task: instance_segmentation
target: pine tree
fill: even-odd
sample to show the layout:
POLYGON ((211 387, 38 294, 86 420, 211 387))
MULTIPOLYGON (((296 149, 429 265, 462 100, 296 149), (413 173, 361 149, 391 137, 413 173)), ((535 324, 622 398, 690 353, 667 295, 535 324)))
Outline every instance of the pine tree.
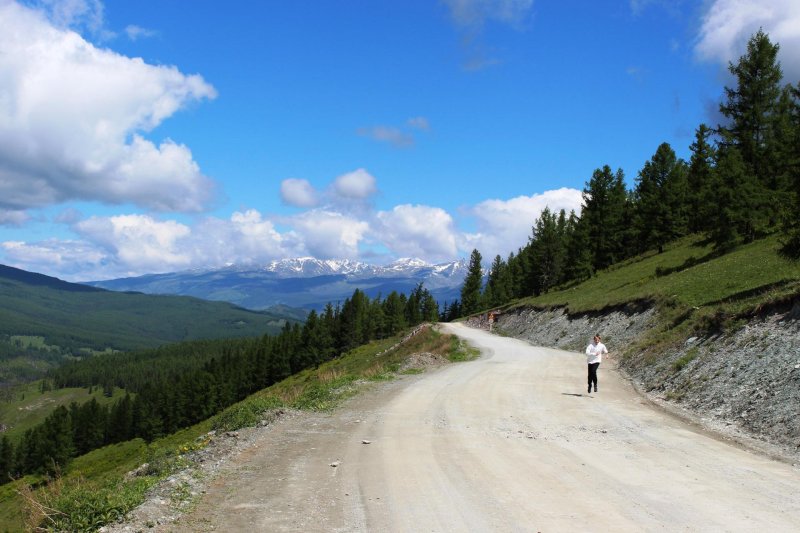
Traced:
POLYGON ((775 206, 780 204, 781 196, 780 126, 781 118, 780 108, 782 71, 777 58, 779 44, 772 44, 767 34, 760 30, 748 41, 746 53, 735 63, 729 63, 729 69, 738 82, 735 88, 725 87, 726 101, 720 105, 720 111, 728 120, 728 124, 719 127, 723 145, 737 149, 744 166, 743 181, 747 188, 733 190, 734 195, 747 195, 754 210, 748 221, 751 227, 744 231, 737 229, 748 242, 764 229, 774 226, 777 221, 775 206))
POLYGON ((678 159, 668 143, 662 143, 650 160, 646 162, 639 174, 634 194, 636 214, 635 223, 641 252, 654 247, 661 253, 665 244, 686 233, 685 197, 686 193, 686 167, 682 160, 678 159))
POLYGON ((709 197, 712 192, 710 186, 712 178, 713 164, 715 156, 715 148, 708 142, 713 131, 705 124, 701 124, 695 132, 695 140, 690 149, 692 153, 687 176, 687 192, 688 230, 693 233, 708 230, 710 217, 713 208, 709 197))
POLYGON ((800 259, 800 81, 796 87, 790 86, 785 87, 782 99, 783 113, 783 120, 780 139, 781 143, 779 152, 784 165, 782 169, 783 175, 783 180, 787 185, 783 226, 785 237, 780 251, 789 258, 800 259))
POLYGON ((474 249, 471 254, 466 277, 461 290, 461 304, 463 316, 468 316, 478 311, 481 299, 482 273, 482 269, 481 265, 482 257, 478 250, 474 249))
POLYGON ((748 40, 746 53, 740 57, 737 63, 729 62, 729 70, 737 80, 737 86, 733 88, 725 87, 726 101, 720 105, 720 111, 731 123, 718 127, 724 143, 737 148, 747 169, 758 181, 764 187, 775 190, 774 178, 775 174, 771 162, 770 151, 774 148, 776 112, 781 92, 782 71, 777 58, 779 45, 771 42, 767 34, 760 30, 748 40))
POLYGON ((502 259, 500 255, 497 255, 494 260, 491 266, 487 282, 487 288, 491 293, 491 297, 488 302, 488 307, 495 307, 506 303, 511 300, 512 295, 511 278, 509 267, 502 259))
POLYGON ((532 284, 536 295, 545 293, 559 282, 563 275, 562 270, 565 256, 564 225, 565 224, 562 210, 560 217, 553 213, 546 207, 536 221, 530 244, 534 278, 532 284))
POLYGON ((388 337, 395 335, 407 327, 405 315, 405 303, 396 291, 392 291, 384 301, 384 314, 386 318, 385 325, 386 329, 383 336, 388 337))
POLYGON ((623 218, 626 211, 627 195, 624 184, 624 175, 621 169, 615 174, 607 164, 601 169, 596 169, 583 191, 583 205, 581 215, 581 219, 585 222, 592 259, 592 266, 594 271, 606 268, 624 256, 623 239, 626 227, 630 223, 623 218))
POLYGON ((582 281, 591 277, 592 271, 592 259, 587 230, 582 220, 572 211, 566 225, 565 276, 565 281, 582 281))
POLYGON ((734 147, 720 147, 717 154, 717 159, 712 176, 713 203, 714 209, 711 219, 710 235, 716 250, 723 251, 731 249, 742 239, 750 241, 754 238, 756 213, 755 205, 758 186, 754 177, 750 175, 739 151, 734 147))

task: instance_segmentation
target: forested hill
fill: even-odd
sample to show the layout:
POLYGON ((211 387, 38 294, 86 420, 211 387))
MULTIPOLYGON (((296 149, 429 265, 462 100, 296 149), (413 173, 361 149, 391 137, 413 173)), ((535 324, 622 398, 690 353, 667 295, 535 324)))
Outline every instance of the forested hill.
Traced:
POLYGON ((210 302, 190 297, 145 295, 137 293, 119 293, 67 282, 43 275, 0 265, 0 339, 8 343, 13 336, 42 337, 47 345, 76 353, 85 350, 127 350, 154 347, 167 343, 192 339, 255 336, 278 333, 286 322, 286 318, 275 313, 249 311, 224 302, 210 302))

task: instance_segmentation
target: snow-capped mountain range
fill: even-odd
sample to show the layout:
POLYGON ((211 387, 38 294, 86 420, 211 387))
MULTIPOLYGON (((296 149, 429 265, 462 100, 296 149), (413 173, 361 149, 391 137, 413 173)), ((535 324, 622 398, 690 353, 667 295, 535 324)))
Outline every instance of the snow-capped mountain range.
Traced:
POLYGON ((151 294, 168 294, 189 295, 205 299, 228 301, 249 309, 265 309, 278 305, 319 310, 329 302, 335 304, 351 296, 357 287, 370 297, 385 296, 394 291, 407 294, 421 282, 441 304, 458 299, 467 268, 466 262, 461 260, 438 264, 431 264, 416 258, 404 258, 387 265, 376 265, 350 260, 320 260, 310 257, 274 260, 264 265, 230 264, 220 268, 202 269, 92 282, 88 285, 121 291, 136 291, 151 294))

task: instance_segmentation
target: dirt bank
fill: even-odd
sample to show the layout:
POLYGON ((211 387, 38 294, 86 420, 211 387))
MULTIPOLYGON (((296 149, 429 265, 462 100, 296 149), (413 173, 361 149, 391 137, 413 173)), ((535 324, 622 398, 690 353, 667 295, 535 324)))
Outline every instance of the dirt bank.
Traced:
MULTIPOLYGON (((751 319, 732 332, 687 338, 679 345, 658 354, 627 353, 625 358, 619 358, 621 368, 641 391, 662 405, 765 452, 784 456, 793 461, 800 461, 800 322, 800 303, 793 307, 769 312, 751 319)), ((610 350, 618 354, 648 331, 655 321, 655 310, 633 306, 604 313, 569 315, 562 309, 543 310, 523 309, 501 315, 495 327, 497 332, 526 340, 532 344, 581 351, 595 332, 601 332, 610 350)), ((473 321, 473 325, 488 326, 480 321, 473 321)))

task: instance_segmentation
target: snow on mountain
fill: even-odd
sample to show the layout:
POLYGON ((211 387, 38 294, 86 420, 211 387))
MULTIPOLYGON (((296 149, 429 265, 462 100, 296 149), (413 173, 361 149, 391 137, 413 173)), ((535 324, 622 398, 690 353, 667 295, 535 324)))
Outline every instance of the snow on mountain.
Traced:
MULTIPOLYGON (((344 275, 348 277, 383 276, 411 276, 418 275, 427 271, 434 275, 450 277, 461 272, 466 262, 462 260, 434 265, 418 258, 402 258, 384 266, 365 263, 346 259, 340 260, 331 259, 325 260, 320 260, 310 257, 274 260, 263 266, 263 271, 274 273, 281 278, 304 277, 311 277, 327 275, 344 275)), ((232 265, 229 269, 241 272, 257 270, 256 266, 232 265)))
POLYGON ((417 258, 403 258, 386 265, 373 265, 353 260, 318 260, 310 256, 272 261, 266 264, 227 264, 223 267, 212 269, 202 269, 86 283, 111 290, 138 291, 153 294, 179 294, 214 300, 224 300, 252 309, 263 309, 276 305, 321 309, 328 302, 344 301, 357 287, 371 297, 388 294, 393 291, 408 293, 421 282, 441 302, 458 299, 467 268, 464 260, 433 265, 417 258))

